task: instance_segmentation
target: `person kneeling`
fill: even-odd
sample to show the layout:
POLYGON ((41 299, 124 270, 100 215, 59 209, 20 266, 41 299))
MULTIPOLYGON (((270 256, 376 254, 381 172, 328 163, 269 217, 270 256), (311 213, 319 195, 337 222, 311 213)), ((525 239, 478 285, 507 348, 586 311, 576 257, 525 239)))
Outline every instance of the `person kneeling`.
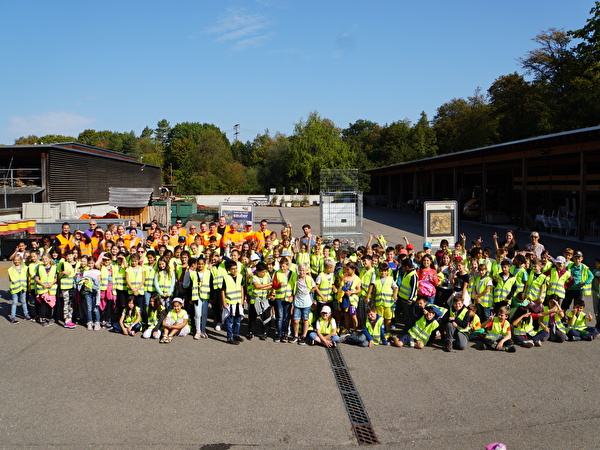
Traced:
POLYGON ((362 347, 372 347, 376 345, 388 345, 388 342, 386 338, 385 319, 378 314, 376 307, 370 306, 367 310, 367 319, 365 326, 360 333, 352 335, 348 335, 343 342, 352 345, 358 345, 362 347))
POLYGON ((394 336, 390 340, 392 344, 397 347, 409 346, 421 349, 425 347, 429 341, 433 332, 440 326, 434 308, 430 306, 426 306, 423 310, 423 315, 408 332, 400 338, 394 336))

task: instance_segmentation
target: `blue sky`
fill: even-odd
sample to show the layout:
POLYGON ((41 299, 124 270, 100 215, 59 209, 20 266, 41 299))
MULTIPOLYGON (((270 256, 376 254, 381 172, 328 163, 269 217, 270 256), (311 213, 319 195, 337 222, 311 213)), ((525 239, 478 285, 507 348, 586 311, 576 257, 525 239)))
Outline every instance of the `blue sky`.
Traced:
POLYGON ((485 91, 498 76, 520 71, 517 59, 536 46, 531 40, 541 31, 550 28, 578 29, 587 21, 594 0, 506 0, 502 2, 461 0, 411 1, 355 0, 153 1, 35 1, 2 2, 0 38, 3 67, 0 71, 0 144, 11 144, 22 135, 66 134, 75 136, 86 128, 139 133, 147 125, 153 128, 164 117, 173 125, 184 121, 214 123, 233 139, 233 124, 240 123, 240 139, 245 141, 266 130, 291 135, 295 124, 314 110, 343 129, 360 118, 384 124, 404 119, 416 121, 423 110, 431 120, 440 105, 454 98, 471 96, 478 85, 485 91))

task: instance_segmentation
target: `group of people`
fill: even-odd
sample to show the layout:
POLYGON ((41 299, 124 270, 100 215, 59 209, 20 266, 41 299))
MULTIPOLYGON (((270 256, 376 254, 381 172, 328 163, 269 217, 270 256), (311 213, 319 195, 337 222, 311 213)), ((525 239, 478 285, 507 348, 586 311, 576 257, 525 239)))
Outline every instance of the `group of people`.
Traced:
POLYGON ((240 324, 247 313, 247 338, 332 347, 341 342, 368 347, 379 345, 422 348, 435 342, 445 351, 462 350, 473 340, 482 348, 515 352, 515 343, 524 347, 541 346, 543 341, 592 340, 597 336, 600 259, 592 270, 583 263, 583 253, 569 249, 553 259, 539 241, 539 233, 531 233, 531 242, 520 249, 511 230, 502 242, 494 234, 494 248, 483 247, 481 238, 473 241, 468 249, 465 235, 451 247, 445 239, 435 252, 427 241, 418 253, 408 239, 392 247, 383 236, 371 236, 365 246, 343 249, 339 240, 326 242, 305 224, 302 235, 294 238, 290 222, 279 233, 269 230, 265 219, 254 232, 252 221, 245 222, 243 232, 237 222, 220 217, 217 222, 184 228, 180 218, 165 231, 154 221, 144 233, 133 220, 128 227, 115 225, 103 230, 91 219, 88 231, 72 230, 65 222, 59 235, 19 244, 10 258, 13 263, 8 272, 12 299, 10 322, 17 324, 17 305, 22 305, 24 320, 34 320, 45 327, 57 322, 71 330, 81 324, 91 331, 106 329, 130 336, 140 335, 167 343, 190 334, 197 340, 208 338, 207 323, 210 308, 216 332, 225 329, 228 344, 237 345, 244 341, 240 324), (585 311, 584 297, 592 295, 597 327, 590 326, 593 316, 585 311))

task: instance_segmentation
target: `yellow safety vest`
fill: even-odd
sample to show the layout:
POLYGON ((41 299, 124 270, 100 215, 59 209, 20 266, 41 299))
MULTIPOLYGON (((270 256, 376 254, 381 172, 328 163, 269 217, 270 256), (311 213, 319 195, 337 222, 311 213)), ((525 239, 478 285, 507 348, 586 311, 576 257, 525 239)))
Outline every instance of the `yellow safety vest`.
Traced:
POLYGON ((55 282, 50 289, 47 289, 42 286, 42 283, 48 283, 54 280, 56 276, 56 266, 54 265, 51 266, 49 271, 46 271, 45 265, 41 264, 38 267, 38 275, 40 279, 40 283, 37 287, 37 294, 40 295, 45 293, 49 293, 51 295, 56 295, 57 289, 57 285, 55 282))
POLYGON ((9 267, 8 272, 10 284, 9 286, 10 294, 16 294, 23 291, 27 291, 27 269, 25 266, 21 265, 18 271, 15 266, 9 267))

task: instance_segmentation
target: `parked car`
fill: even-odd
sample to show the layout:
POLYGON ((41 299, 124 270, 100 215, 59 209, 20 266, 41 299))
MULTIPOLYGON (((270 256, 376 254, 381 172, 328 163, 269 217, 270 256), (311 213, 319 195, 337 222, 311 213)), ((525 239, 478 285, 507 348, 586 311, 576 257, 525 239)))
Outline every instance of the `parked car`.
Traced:
POLYGON ((481 199, 470 199, 464 204, 463 209, 463 215, 470 218, 478 218, 481 213, 481 199))

